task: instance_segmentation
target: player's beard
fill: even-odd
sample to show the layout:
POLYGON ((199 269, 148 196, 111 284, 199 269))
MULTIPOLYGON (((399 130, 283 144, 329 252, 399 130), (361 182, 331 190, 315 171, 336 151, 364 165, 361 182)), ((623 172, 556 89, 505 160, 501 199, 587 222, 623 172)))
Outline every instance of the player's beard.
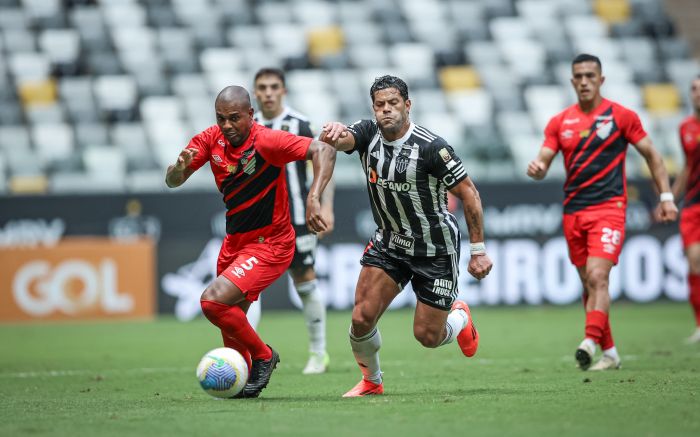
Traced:
POLYGON ((392 137, 398 135, 407 123, 408 121, 408 115, 400 114, 394 122, 387 126, 380 123, 379 124, 383 136, 388 136, 392 137))

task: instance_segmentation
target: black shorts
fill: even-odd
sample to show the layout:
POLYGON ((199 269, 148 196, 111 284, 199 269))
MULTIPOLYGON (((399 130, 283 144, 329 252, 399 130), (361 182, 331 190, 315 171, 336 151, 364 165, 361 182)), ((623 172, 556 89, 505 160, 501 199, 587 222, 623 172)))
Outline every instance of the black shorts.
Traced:
POLYGON ((298 269, 312 267, 314 266, 316 249, 318 243, 318 239, 316 235, 311 233, 305 225, 295 225, 294 227, 296 235, 296 243, 294 256, 289 269, 298 269))
POLYGON ((370 266, 381 268, 403 289, 410 280, 418 300, 429 306, 449 311, 458 294, 457 283, 459 272, 459 253, 429 257, 417 257, 404 254, 387 248, 384 243, 373 238, 368 245, 360 262, 364 266, 370 266))

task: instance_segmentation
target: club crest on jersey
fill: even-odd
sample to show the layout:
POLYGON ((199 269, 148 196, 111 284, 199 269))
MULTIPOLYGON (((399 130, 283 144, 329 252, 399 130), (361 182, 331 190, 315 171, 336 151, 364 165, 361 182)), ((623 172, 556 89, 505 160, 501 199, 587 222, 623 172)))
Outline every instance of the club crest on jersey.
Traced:
POLYGON ((409 157, 412 149, 402 149, 397 157, 395 161, 395 170, 399 173, 405 173, 410 161, 409 157))
POLYGON ((448 150, 446 148, 442 148, 438 152, 440 156, 445 163, 452 161, 452 157, 448 150))
POLYGON ((604 123, 600 122, 596 123, 596 133, 598 137, 602 139, 606 139, 610 134, 612 130, 613 126, 613 122, 611 120, 610 122, 604 123))
POLYGON ((241 164, 244 165, 243 170, 243 172, 250 175, 255 171, 256 163, 256 159, 253 155, 253 157, 249 159, 245 158, 241 160, 241 164), (245 160, 246 162, 243 161, 245 160))

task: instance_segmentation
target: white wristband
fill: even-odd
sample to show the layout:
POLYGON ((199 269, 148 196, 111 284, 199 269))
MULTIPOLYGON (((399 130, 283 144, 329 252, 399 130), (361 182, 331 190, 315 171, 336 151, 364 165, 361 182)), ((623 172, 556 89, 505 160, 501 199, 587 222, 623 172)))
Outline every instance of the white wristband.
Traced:
POLYGON ((485 242, 478 242, 476 243, 470 243, 470 254, 473 255, 481 255, 486 254, 485 242))
POLYGON ((663 192, 661 193, 660 194, 660 202, 663 202, 668 201, 673 202, 674 200, 674 196, 672 192, 663 192))

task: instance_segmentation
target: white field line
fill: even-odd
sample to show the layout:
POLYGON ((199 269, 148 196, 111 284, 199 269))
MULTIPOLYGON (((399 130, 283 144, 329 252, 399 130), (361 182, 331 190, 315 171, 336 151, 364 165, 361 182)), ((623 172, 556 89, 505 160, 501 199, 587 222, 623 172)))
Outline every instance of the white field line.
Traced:
MULTIPOLYGON (((114 374, 138 374, 161 373, 185 373, 194 371, 194 365, 192 368, 186 367, 149 367, 125 369, 84 369, 62 370, 52 370, 17 372, 0 372, 0 378, 18 379, 27 378, 60 377, 91 376, 114 374)), ((573 356, 549 357, 534 357, 518 359, 510 358, 496 358, 492 359, 480 358, 469 360, 469 361, 483 366, 500 365, 522 365, 552 362, 573 362, 574 360, 573 356)), ((401 366, 409 364, 407 361, 395 360, 381 360, 385 366, 401 366)), ((622 361, 635 361, 639 357, 635 355, 622 355, 622 361)))

